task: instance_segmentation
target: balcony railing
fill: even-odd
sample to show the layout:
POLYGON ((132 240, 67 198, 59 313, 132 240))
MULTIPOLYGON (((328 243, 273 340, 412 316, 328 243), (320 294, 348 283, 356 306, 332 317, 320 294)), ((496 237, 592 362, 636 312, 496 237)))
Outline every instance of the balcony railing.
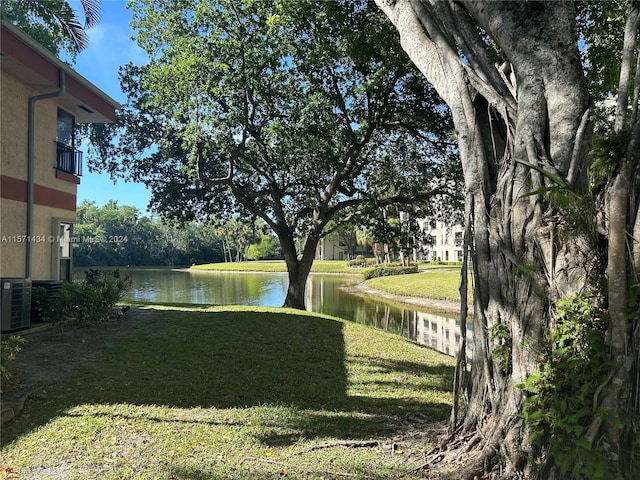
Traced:
POLYGON ((82 152, 60 142, 56 142, 57 147, 56 162, 56 168, 61 171, 77 176, 82 176, 82 152))

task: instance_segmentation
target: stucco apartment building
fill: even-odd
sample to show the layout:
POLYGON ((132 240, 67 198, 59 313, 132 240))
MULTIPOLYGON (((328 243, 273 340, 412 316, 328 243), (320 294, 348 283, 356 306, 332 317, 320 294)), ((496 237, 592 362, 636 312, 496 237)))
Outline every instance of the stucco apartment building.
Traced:
POLYGON ((426 218, 419 221, 421 229, 431 240, 423 245, 422 259, 428 261, 457 262, 463 260, 463 238, 464 228, 462 224, 450 222, 433 218, 426 218))
POLYGON ((0 53, 0 126, 0 273, 3 296, 3 315, 6 307, 5 290, 11 288, 10 280, 70 280, 72 264, 72 252, 70 240, 76 215, 76 194, 82 171, 82 154, 76 149, 75 126, 79 123, 107 123, 115 121, 115 111, 120 105, 16 27, 4 21, 1 26, 0 53))
MULTIPOLYGON (((432 262, 458 262, 463 260, 463 236, 464 228, 462 224, 433 218, 426 218, 417 220, 426 240, 420 248, 415 250, 412 256, 413 261, 422 260, 432 262)), ((323 260, 346 260, 348 247, 336 236, 322 239, 317 248, 316 259, 323 260)), ((370 247, 358 245, 352 256, 360 255, 369 256, 373 254, 370 247)))

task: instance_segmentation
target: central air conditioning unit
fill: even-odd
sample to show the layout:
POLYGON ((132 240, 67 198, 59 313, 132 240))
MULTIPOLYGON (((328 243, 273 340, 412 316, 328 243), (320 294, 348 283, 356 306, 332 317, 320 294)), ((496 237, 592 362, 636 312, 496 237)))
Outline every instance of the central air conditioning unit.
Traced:
POLYGON ((0 300, 0 324, 2 333, 26 329, 30 327, 31 299, 31 290, 32 284, 31 279, 19 278, 0 278, 0 287, 1 291, 0 300))

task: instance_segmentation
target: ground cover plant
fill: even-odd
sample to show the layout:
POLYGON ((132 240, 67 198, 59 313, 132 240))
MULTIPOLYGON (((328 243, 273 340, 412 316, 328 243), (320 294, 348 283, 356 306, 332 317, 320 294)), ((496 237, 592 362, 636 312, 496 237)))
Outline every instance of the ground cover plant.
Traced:
POLYGON ((2 387, 10 383, 12 375, 10 369, 8 368, 8 364, 15 360, 25 340, 19 336, 11 336, 6 339, 2 339, 0 343, 0 394, 2 391, 2 387))
MULTIPOLYGON (((81 329, 53 330, 27 344, 32 349, 45 342, 50 348, 26 352, 38 361, 30 379, 38 387, 22 416, 2 428, 2 469, 21 479, 56 478, 75 479, 125 479, 340 478, 420 478, 423 452, 429 448, 431 423, 449 416, 453 359, 395 336, 356 324, 308 312, 249 307, 212 308, 207 310, 156 307, 130 310, 131 318, 81 329)), ((16 376, 26 372, 17 362, 16 376)))

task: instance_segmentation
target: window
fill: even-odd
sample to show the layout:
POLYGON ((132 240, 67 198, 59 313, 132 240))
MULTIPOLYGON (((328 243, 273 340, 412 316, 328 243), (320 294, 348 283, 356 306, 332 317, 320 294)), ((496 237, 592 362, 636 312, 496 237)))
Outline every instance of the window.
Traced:
POLYGON ((68 223, 61 222, 59 226, 59 257, 62 261, 62 259, 67 259, 71 257, 71 234, 72 224, 68 223))
POLYGON ((57 238, 57 245, 54 245, 54 249, 52 253, 52 278, 67 281, 72 281, 72 271, 73 223, 58 219, 53 219, 53 231, 57 238))
POLYGON ((458 247, 462 245, 463 241, 463 236, 462 232, 455 232, 455 246, 457 246, 458 247))
POLYGON ((61 109, 58 109, 57 120, 57 136, 56 141, 65 145, 72 148, 74 147, 74 127, 75 123, 74 118, 72 115, 61 109))
POLYGON ((58 109, 57 122, 57 130, 56 143, 57 147, 56 160, 56 167, 58 170, 78 176, 82 175, 82 153, 74 148, 75 136, 75 120, 73 116, 62 109, 58 109))

